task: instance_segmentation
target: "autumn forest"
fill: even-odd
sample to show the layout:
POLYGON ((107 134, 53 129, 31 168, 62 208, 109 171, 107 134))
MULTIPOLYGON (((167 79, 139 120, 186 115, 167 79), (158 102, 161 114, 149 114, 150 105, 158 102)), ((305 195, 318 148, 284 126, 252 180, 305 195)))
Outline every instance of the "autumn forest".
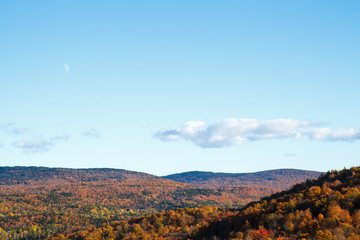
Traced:
POLYGON ((287 169, 274 170, 248 174, 222 174, 206 172, 192 172, 167 176, 163 178, 143 173, 113 169, 73 169, 26 167, 1 167, 0 172, 0 233, 1 239, 124 239, 360 239, 360 167, 325 173, 287 169), (296 185, 289 187, 289 182, 296 185))

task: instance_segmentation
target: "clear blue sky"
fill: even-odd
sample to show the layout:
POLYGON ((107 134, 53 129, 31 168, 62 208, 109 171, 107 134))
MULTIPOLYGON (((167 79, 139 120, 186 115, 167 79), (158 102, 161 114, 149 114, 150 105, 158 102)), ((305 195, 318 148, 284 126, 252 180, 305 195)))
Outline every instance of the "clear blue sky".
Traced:
POLYGON ((274 1, 95 1, 45 0, 31 1, 5 0, 0 3, 0 166, 16 165, 84 168, 95 167, 121 168, 161 175, 192 170, 201 170, 221 172, 245 172, 279 168, 296 168, 317 170, 340 169, 360 164, 360 14, 360 1, 274 1))

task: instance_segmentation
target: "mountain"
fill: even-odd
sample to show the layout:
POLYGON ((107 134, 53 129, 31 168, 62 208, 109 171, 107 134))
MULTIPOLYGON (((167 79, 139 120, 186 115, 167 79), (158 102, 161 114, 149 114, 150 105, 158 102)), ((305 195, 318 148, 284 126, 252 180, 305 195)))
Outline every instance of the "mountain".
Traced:
MULTIPOLYGON (((173 210, 163 213, 151 214, 146 216, 125 221, 113 222, 101 228, 89 228, 85 230, 71 233, 65 237, 72 239, 101 239, 95 237, 100 236, 104 239, 191 239, 197 240, 212 239, 280 239, 286 240, 295 239, 314 239, 321 240, 330 239, 345 239, 356 240, 360 239, 360 167, 355 167, 338 171, 331 171, 314 180, 308 180, 292 187, 291 189, 274 194, 259 201, 253 202, 240 209, 221 209, 214 207, 189 208, 173 210)), ((62 239, 57 235, 54 239, 62 239)))
POLYGON ((199 171, 186 172, 164 176, 164 178, 179 182, 190 184, 199 187, 213 188, 234 187, 271 187, 272 189, 283 190, 289 188, 295 184, 300 182, 319 177, 323 172, 292 169, 278 169, 276 170, 270 170, 251 173, 219 173, 199 171))
POLYGON ((294 184, 302 182, 308 179, 314 179, 318 177, 322 174, 321 172, 293 169, 279 169, 275 170, 272 170, 249 173, 220 173, 197 171, 187 172, 165 176, 164 178, 175 181, 193 185, 194 186, 204 188, 215 189, 220 192, 225 192, 236 196, 244 201, 244 203, 248 203, 252 201, 256 201, 263 197, 270 195, 279 191, 286 190, 293 186, 294 184))
MULTIPOLYGON (((261 185, 271 182, 276 186, 276 181, 282 181, 279 172, 285 172, 297 179, 298 175, 289 170, 268 171, 271 173, 254 173, 246 186, 231 185, 227 187, 213 188, 201 188, 190 184, 178 182, 148 174, 118 169, 76 169, 33 167, 0 167, 0 239, 124 239, 155 238, 183 239, 196 237, 196 234, 203 234, 203 229, 216 223, 217 219, 224 219, 225 223, 228 217, 234 216, 239 212, 239 208, 247 203, 252 199, 258 199, 266 193, 275 190, 261 185)), ((231 182, 228 177, 225 182, 231 182)))
POLYGON ((187 184, 177 182, 148 174, 118 169, 76 169, 33 167, 0 167, 0 239, 4 239, 10 234, 15 239, 40 239, 87 226, 98 227, 105 223, 127 219, 146 214, 179 208, 205 206, 238 207, 244 204, 244 201, 233 194, 210 189, 200 188, 187 184))
POLYGON ((197 239, 308 239, 360 239, 360 167, 354 167, 350 169, 345 169, 339 172, 335 171, 331 171, 315 180, 309 180, 303 183, 293 186, 290 190, 277 193, 271 196, 264 198, 260 201, 251 203, 245 207, 238 213, 212 222, 207 226, 199 230, 192 238, 197 239))
POLYGON ((115 180, 121 182, 131 180, 139 180, 156 179, 157 177, 149 174, 119 169, 102 168, 86 169, 55 168, 39 167, 0 167, 0 185, 35 184, 62 184, 80 182, 89 182, 100 181, 115 180))

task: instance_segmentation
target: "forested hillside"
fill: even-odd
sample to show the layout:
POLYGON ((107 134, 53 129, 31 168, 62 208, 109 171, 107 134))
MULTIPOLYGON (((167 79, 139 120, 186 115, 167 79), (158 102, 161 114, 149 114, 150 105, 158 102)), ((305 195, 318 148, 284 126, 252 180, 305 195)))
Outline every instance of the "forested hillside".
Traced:
POLYGON ((11 235, 11 239, 44 238, 60 233, 70 232, 76 228, 80 229, 89 226, 98 227, 105 223, 126 219, 136 216, 178 208, 203 206, 238 207, 244 204, 243 200, 230 193, 222 192, 211 189, 204 189, 142 173, 113 169, 70 169, 26 167, 2 167, 0 171, 0 227, 1 239, 7 239, 11 235))
MULTIPOLYGON (((159 214, 151 214, 144 217, 123 221, 113 222, 100 228, 91 228, 66 235, 71 239, 197 239, 201 240, 206 239, 314 239, 320 240, 329 239, 345 239, 356 240, 360 239, 360 168, 345 169, 339 172, 331 171, 315 180, 311 180, 296 185, 289 190, 275 194, 260 201, 251 203, 242 209, 222 210, 212 207, 190 208, 174 210, 159 214)), ((61 240, 62 235, 55 238, 61 240)))
POLYGON ((196 239, 209 239, 213 238, 222 239, 319 239, 360 239, 360 168, 354 167, 350 169, 345 169, 339 172, 335 171, 331 171, 315 180, 310 180, 296 185, 288 191, 278 193, 254 203, 250 204, 237 214, 211 223, 210 225, 200 230, 194 237, 196 239))
MULTIPOLYGON (((218 189, 200 188, 147 174, 115 169, 61 169, 26 167, 0 168, 0 239, 125 239, 300 239, 358 239, 360 219, 360 168, 354 168, 338 172, 332 171, 315 180, 308 180, 286 191, 280 192, 241 208, 245 202, 235 190, 242 187, 231 187, 218 189)), ((263 172, 254 179, 264 183, 266 178, 263 172)), ((240 194, 255 188, 246 185, 240 194)), ((267 175, 270 182, 275 180, 267 175)))
POLYGON ((270 170, 251 173, 219 173, 198 171, 186 172, 164 176, 164 178, 180 182, 191 184, 198 187, 214 188, 233 187, 266 187, 278 190, 285 190, 291 187, 295 184, 305 181, 308 179, 314 179, 320 176, 322 172, 292 169, 278 169, 274 170, 270 170))
POLYGON ((193 185, 197 187, 216 189, 220 192, 225 192, 233 194, 242 199, 247 203, 253 201, 259 200, 264 197, 280 191, 287 190, 295 184, 305 181, 308 179, 314 179, 318 177, 322 174, 321 172, 291 169, 278 169, 276 170, 272 170, 249 173, 220 173, 196 171, 169 175, 164 177, 164 178, 193 185))
POLYGON ((0 167, 0 185, 32 184, 58 184, 63 183, 86 182, 114 180, 121 182, 127 180, 137 180, 156 179, 157 177, 149 174, 119 169, 102 168, 88 169, 53 168, 41 167, 0 167))

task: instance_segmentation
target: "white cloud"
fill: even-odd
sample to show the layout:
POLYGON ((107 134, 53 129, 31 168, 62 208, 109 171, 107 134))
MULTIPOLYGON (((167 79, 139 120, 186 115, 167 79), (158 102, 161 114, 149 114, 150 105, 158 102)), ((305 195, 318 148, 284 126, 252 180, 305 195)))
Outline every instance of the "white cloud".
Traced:
MULTIPOLYGON (((4 133, 12 135, 12 136, 6 138, 10 139, 14 139, 9 141, 13 142, 11 146, 17 148, 22 149, 24 153, 37 153, 49 151, 51 147, 53 147, 59 143, 69 140, 69 135, 65 135, 67 134, 46 138, 32 134, 33 128, 19 127, 16 123, 10 122, 8 123, 4 123, 0 124, 0 131, 4 133), (19 140, 27 136, 28 140, 19 140)), ((0 141, 0 148, 4 147, 4 143, 0 141)))
POLYGON ((261 121, 254 119, 224 119, 210 125, 200 121, 191 121, 180 127, 173 129, 164 129, 157 132, 154 136, 165 142, 170 141, 175 141, 184 140, 192 142, 201 147, 206 148, 216 148, 239 144, 243 144, 247 142, 268 139, 292 138, 299 139, 307 135, 310 139, 328 141, 347 141, 360 139, 360 130, 350 128, 333 131, 328 128, 317 128, 313 129, 313 127, 321 125, 321 123, 315 123, 303 120, 283 119, 276 119, 261 121))
POLYGON ((163 141, 174 141, 182 139, 190 140, 197 137, 199 133, 204 131, 205 129, 206 131, 205 125, 207 125, 203 122, 197 121, 190 121, 184 125, 177 128, 178 129, 170 130, 165 130, 167 129, 161 130, 154 135, 159 138, 163 141))
POLYGON ((70 66, 67 64, 63 64, 63 68, 65 72, 69 72, 70 70, 70 66))
POLYGON ((15 127, 17 128, 12 128, 11 131, 13 134, 20 135, 25 134, 28 130, 27 128, 19 127, 15 127))
POLYGON ((360 140, 360 129, 348 128, 344 128, 334 131, 328 128, 318 128, 316 129, 315 129, 303 131, 303 134, 308 136, 310 138, 315 140, 334 141, 351 141, 360 140))
POLYGON ((17 124, 13 123, 4 123, 0 125, 0 129, 5 132, 9 134, 20 135, 22 135, 28 132, 29 128, 22 127, 18 127, 14 126, 17 124))
POLYGON ((51 142, 55 142, 53 143, 60 141, 68 141, 70 137, 70 136, 66 134, 62 134, 64 135, 57 136, 50 138, 51 142))
POLYGON ((86 137, 94 138, 99 139, 101 138, 99 133, 96 129, 92 128, 93 129, 90 129, 86 131, 85 131, 81 134, 86 137))
POLYGON ((41 137, 38 137, 34 139, 25 141, 25 140, 16 141, 11 145, 14 147, 22 149, 24 153, 38 153, 45 152, 50 150, 50 148, 63 141, 68 141, 69 137, 68 135, 60 135, 62 136, 57 136, 49 138, 50 139, 45 139, 41 137))

